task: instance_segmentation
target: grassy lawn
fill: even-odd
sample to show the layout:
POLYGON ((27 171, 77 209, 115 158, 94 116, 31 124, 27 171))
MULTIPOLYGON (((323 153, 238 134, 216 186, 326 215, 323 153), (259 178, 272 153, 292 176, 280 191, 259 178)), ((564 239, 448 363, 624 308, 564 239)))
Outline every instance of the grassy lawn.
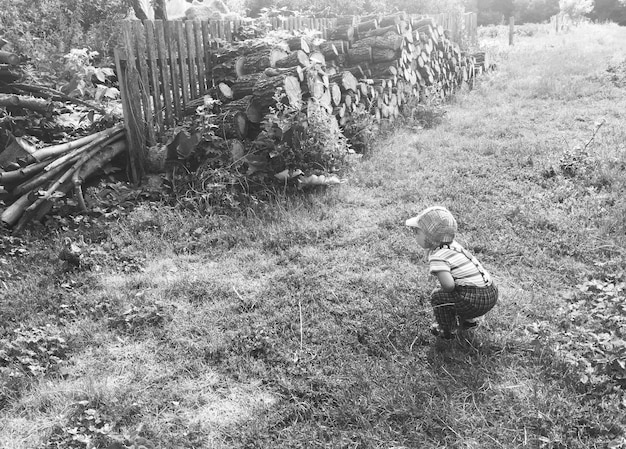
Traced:
POLYGON ((94 219, 87 216, 68 218, 53 227, 32 229, 22 236, 3 235, 0 245, 0 444, 4 448, 361 448, 626 448, 626 276, 626 28, 609 25, 584 25, 558 35, 538 26, 532 36, 518 36, 511 48, 506 33, 484 40, 498 68, 482 76, 471 91, 460 92, 448 103, 438 126, 422 128, 412 121, 382 136, 373 154, 357 166, 346 184, 261 205, 238 216, 202 217, 157 203, 140 201, 126 214, 94 219), (425 255, 403 224, 406 219, 433 203, 446 205, 458 218, 460 240, 482 260, 500 285, 501 300, 476 329, 450 342, 438 341, 427 330, 433 318, 428 295, 436 283, 427 273, 425 255), (57 258, 64 237, 83 235, 86 264, 82 270, 65 270, 57 258))

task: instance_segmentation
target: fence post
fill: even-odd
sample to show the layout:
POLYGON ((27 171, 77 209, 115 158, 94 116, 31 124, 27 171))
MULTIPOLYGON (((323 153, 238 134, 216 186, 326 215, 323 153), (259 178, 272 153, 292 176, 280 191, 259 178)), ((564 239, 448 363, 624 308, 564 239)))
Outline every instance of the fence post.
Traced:
POLYGON ((142 178, 145 173, 146 145, 145 124, 141 107, 141 98, 139 84, 139 75, 136 65, 132 27, 131 22, 125 22, 122 29, 123 41, 123 50, 115 49, 115 56, 116 66, 120 83, 120 89, 122 96, 122 103, 128 150, 131 181, 136 185, 140 184, 142 178))
POLYGON ((514 41, 514 28, 515 20, 514 16, 511 16, 509 19, 509 45, 513 45, 514 41))

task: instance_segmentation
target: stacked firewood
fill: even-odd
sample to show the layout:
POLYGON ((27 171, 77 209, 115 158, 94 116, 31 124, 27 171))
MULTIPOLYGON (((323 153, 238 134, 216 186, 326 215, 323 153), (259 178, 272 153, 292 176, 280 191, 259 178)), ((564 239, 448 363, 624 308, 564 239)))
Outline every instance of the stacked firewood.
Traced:
MULTIPOLYGON (((270 107, 275 103, 274 93, 280 88, 291 104, 306 108, 312 101, 333 113, 343 127, 357 110, 366 110, 382 121, 392 121, 403 113, 404 106, 411 101, 418 102, 422 96, 440 95, 445 98, 475 75, 475 60, 473 56, 462 52, 458 44, 452 41, 448 32, 428 17, 411 17, 404 13, 383 16, 337 18, 334 28, 326 32, 326 39, 295 32, 278 43, 259 40, 253 43, 247 42, 245 47, 225 49, 215 54, 212 75, 215 85, 212 95, 223 103, 219 124, 223 124, 221 133, 228 138, 244 139, 253 126, 248 125, 260 123, 270 107)), ((186 112, 191 115, 203 100, 199 99, 187 105, 186 112)))
POLYGON ((0 154, 0 220, 4 226, 19 230, 32 220, 40 220, 49 212, 55 199, 61 198, 73 191, 79 204, 86 210, 82 187, 85 181, 116 156, 126 150, 125 134, 122 124, 114 127, 63 143, 35 148, 24 139, 14 138, 0 154))

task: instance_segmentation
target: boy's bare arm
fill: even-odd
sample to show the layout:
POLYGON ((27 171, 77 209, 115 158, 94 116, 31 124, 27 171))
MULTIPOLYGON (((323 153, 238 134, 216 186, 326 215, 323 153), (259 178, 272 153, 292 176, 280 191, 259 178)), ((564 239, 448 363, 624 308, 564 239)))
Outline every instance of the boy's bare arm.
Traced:
POLYGON ((440 271, 435 273, 435 274, 439 281, 441 285, 442 290, 445 292, 449 292, 454 291, 456 285, 454 280, 449 271, 440 271))

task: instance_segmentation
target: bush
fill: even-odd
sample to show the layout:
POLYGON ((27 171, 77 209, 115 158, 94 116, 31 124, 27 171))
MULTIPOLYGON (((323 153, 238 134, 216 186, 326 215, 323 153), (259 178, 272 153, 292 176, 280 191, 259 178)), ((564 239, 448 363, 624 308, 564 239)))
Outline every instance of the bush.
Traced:
POLYGON ((91 51, 96 51, 105 59, 112 59, 113 50, 117 43, 119 24, 129 11, 124 0, 0 0, 0 25, 4 33, 4 38, 12 44, 12 50, 27 56, 38 71, 60 70, 63 62, 62 55, 67 53, 73 48, 88 47, 91 51))

